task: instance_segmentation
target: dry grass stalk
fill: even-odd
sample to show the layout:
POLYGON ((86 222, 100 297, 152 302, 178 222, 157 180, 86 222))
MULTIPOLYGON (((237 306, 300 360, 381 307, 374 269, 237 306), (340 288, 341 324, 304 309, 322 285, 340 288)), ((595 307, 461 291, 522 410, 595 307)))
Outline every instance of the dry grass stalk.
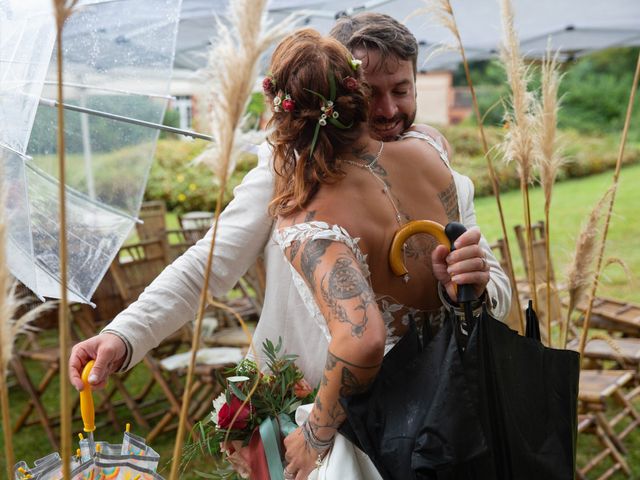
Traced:
POLYGON ((57 111, 57 134, 59 185, 59 245, 61 296, 59 310, 59 338, 60 360, 60 414, 61 456, 63 460, 63 478, 71 478, 70 465, 68 461, 72 454, 72 409, 68 369, 70 349, 70 336, 68 316, 67 281, 67 253, 66 230, 65 187, 66 182, 65 169, 65 157, 63 95, 63 29, 65 21, 70 17, 78 0, 53 0, 55 18, 57 29, 57 97, 58 102, 57 111))
POLYGON ((586 340, 586 336, 589 328, 593 305, 601 272, 604 255, 604 250, 616 195, 625 147, 627 137, 631 121, 631 117, 635 100, 636 88, 637 90, 640 78, 640 53, 639 53, 629 98, 616 164, 616 168, 612 179, 611 194, 607 212, 605 219, 595 273, 592 283, 586 311, 584 317, 582 334, 580 340, 579 351, 582 356, 584 349, 586 340))
POLYGON ((533 299, 534 307, 537 310, 537 293, 535 277, 529 196, 529 185, 531 181, 535 156, 534 130, 536 126, 534 115, 535 109, 535 99, 533 95, 528 89, 530 78, 530 70, 525 64, 519 48, 519 42, 514 25, 514 17, 510 0, 501 0, 501 17, 504 37, 500 56, 506 71, 511 91, 510 100, 510 107, 505 115, 505 119, 509 127, 502 146, 506 162, 516 161, 523 201, 527 239, 526 259, 528 267, 528 278, 533 299))
POLYGON ((627 283, 633 283, 633 276, 630 268, 627 262, 620 258, 616 257, 609 257, 606 261, 603 267, 602 271, 606 270, 610 265, 619 265, 624 271, 627 283))
POLYGON ((483 119, 481 115, 477 98, 464 48, 453 10, 449 0, 423 0, 426 5, 413 13, 410 17, 421 14, 425 14, 432 17, 441 25, 450 31, 456 40, 457 48, 462 58, 466 78, 471 94, 474 111, 485 156, 494 194, 496 200, 505 246, 508 270, 512 291, 512 297, 516 302, 519 315, 520 333, 524 333, 524 315, 521 307, 518 289, 513 268, 512 258, 508 235, 501 202, 499 184, 492 161, 483 125, 483 119))
POLYGON ((535 131, 535 144, 538 152, 535 157, 537 161, 540 181, 544 194, 546 273, 546 284, 547 288, 546 297, 546 321, 547 337, 551 339, 551 266, 550 241, 550 210, 553 188, 559 169, 564 162, 557 136, 557 120, 560 103, 558 94, 561 77, 559 73, 557 61, 557 54, 552 54, 549 46, 542 63, 541 77, 541 102, 537 104, 537 112, 536 119, 538 126, 535 131))
POLYGON ((598 339, 604 341, 610 346, 614 353, 613 354, 617 361, 623 369, 629 368, 629 367, 623 357, 623 353, 618 342, 615 339, 605 332, 595 332, 590 335, 587 342, 598 339))
MULTIPOLYGON (((234 167, 246 109, 257 75, 258 61, 271 43, 286 33, 292 24, 291 16, 272 28, 267 28, 265 8, 267 0, 237 0, 229 3, 227 14, 228 23, 217 22, 217 36, 209 53, 209 63, 203 74, 208 90, 209 113, 213 143, 201 160, 211 168, 220 180, 219 196, 217 201, 212 239, 207 261, 197 317, 194 329, 190 361, 185 386, 177 435, 173 455, 174 460, 181 458, 186 428, 191 386, 195 367, 196 354, 200 340, 204 311, 207 301, 207 290, 212 263, 219 216, 227 179, 234 167)), ((178 480, 180 462, 176 461, 172 464, 170 480, 178 480)))
POLYGON ((567 273, 567 289, 569 296, 569 302, 565 319, 561 329, 561 349, 566 347, 568 326, 575 308, 583 299, 595 273, 594 266, 598 244, 598 235, 601 229, 600 225, 604 214, 605 206, 612 193, 613 188, 609 188, 593 208, 586 222, 583 226, 577 240, 573 258, 567 273))

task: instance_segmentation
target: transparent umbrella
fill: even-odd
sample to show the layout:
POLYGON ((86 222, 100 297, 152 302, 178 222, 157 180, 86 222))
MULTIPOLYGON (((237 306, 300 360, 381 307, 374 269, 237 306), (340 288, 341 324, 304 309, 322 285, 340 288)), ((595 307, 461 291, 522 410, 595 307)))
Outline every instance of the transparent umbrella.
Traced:
MULTIPOLYGON (((67 180, 68 294, 70 300, 88 303, 113 258, 136 222, 158 134, 157 129, 121 121, 115 117, 133 118, 151 124, 161 124, 167 104, 181 0, 155 0, 152 5, 146 0, 82 0, 63 29, 66 164, 67 180), (112 118, 81 112, 90 111, 104 112, 112 118)), ((50 2, 38 0, 0 0, 0 125, 0 164, 8 190, 9 232, 8 255, 11 272, 40 297, 60 297, 58 240, 57 157, 55 26, 50 2)))

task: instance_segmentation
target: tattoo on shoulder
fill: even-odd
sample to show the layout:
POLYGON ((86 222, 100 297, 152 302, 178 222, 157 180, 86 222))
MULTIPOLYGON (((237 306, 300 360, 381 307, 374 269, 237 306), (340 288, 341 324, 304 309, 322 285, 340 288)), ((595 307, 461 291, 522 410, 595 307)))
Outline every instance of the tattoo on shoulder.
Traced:
POLYGON ((293 240, 291 244, 289 254, 289 258, 292 263, 294 260, 299 250, 301 245, 301 241, 297 240, 293 240))
POLYGON ((307 212, 307 213, 304 219, 304 222, 308 222, 312 221, 315 217, 316 215, 316 211, 314 210, 307 212))
POLYGON ((449 221, 459 221, 458 201, 456 185, 454 180, 452 179, 448 187, 443 191, 438 194, 438 196, 444 208, 446 214, 449 221))
POLYGON ((335 263, 331 271, 323 276, 321 283, 321 290, 322 296, 330 309, 332 314, 338 321, 351 324, 352 336, 362 337, 368 322, 367 310, 370 304, 375 304, 375 299, 368 282, 359 269, 353 266, 353 260, 348 257, 340 257, 335 263), (353 308, 351 313, 347 313, 342 301, 356 299, 360 302, 353 308), (361 319, 355 319, 356 315, 361 315, 361 319))
POLYGON ((301 268, 305 277, 311 288, 312 292, 315 292, 315 284, 314 273, 317 266, 320 262, 320 259, 324 254, 332 241, 327 239, 318 239, 307 242, 303 249, 301 256, 301 268))
MULTIPOLYGON (((352 152, 354 156, 360 160, 364 164, 369 164, 375 160, 376 155, 370 152, 366 151, 362 149, 353 149, 352 152)), ((388 180, 388 174, 384 167, 377 162, 376 162, 372 169, 375 174, 383 180, 388 189, 391 185, 388 180)))

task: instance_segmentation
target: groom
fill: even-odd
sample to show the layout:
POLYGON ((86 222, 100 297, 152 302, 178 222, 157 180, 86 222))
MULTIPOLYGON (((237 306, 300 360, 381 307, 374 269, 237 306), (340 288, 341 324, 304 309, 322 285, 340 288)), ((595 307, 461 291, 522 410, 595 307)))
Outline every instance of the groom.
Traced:
MULTIPOLYGON (((212 295, 219 296, 229 291, 260 255, 264 256, 267 277, 264 307, 254 335, 254 344, 258 346, 266 339, 283 337, 284 351, 300 355, 297 362, 311 385, 319 383, 328 341, 314 322, 308 321, 310 315, 292 283, 290 268, 280 248, 270 239, 274 220, 266 213, 273 191, 272 157, 265 143, 260 147, 258 166, 249 172, 234 192, 235 197, 220 217, 209 290, 212 295)), ((122 312, 100 334, 73 346, 69 365, 71 382, 79 391, 82 387, 80 376, 84 365, 91 359, 97 360, 89 380, 95 388, 104 386, 109 374, 130 369, 165 338, 195 317, 212 231, 164 270, 135 302, 122 312)), ((398 140, 413 124, 416 113, 416 67, 418 47, 415 37, 402 25, 391 17, 375 13, 363 13, 350 18, 340 18, 330 33, 360 59, 372 93, 370 108, 371 131, 384 141, 398 140)), ((510 289, 508 280, 477 228, 471 228, 456 241, 457 250, 449 255, 443 247, 421 253, 432 256, 434 274, 450 298, 456 300, 453 283, 472 284, 478 295, 483 295, 495 318, 504 319, 510 307, 510 289)), ((474 227, 473 186, 469 179, 456 174, 467 181, 458 184, 457 195, 441 201, 453 208, 467 228, 474 227)), ((450 154, 448 143, 435 129, 430 129, 430 136, 450 154)), ((425 142, 425 148, 433 148, 425 142)))

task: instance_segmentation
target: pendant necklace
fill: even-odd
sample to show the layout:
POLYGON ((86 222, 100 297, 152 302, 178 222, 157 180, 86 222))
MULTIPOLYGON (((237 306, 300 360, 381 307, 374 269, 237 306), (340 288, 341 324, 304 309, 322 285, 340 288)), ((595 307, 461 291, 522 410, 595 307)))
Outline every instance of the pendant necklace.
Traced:
MULTIPOLYGON (((366 164, 350 160, 343 160, 347 163, 366 170, 382 185, 382 192, 386 197, 393 208, 395 212, 395 218, 399 226, 402 226, 402 216, 392 196, 388 186, 384 180, 374 171, 374 167, 376 166, 384 148, 384 142, 380 141, 380 148, 372 161, 366 164)), ((405 274, 402 279, 406 284, 409 280, 409 275, 405 274)), ((404 253, 406 247, 406 243, 402 248, 404 253)))

